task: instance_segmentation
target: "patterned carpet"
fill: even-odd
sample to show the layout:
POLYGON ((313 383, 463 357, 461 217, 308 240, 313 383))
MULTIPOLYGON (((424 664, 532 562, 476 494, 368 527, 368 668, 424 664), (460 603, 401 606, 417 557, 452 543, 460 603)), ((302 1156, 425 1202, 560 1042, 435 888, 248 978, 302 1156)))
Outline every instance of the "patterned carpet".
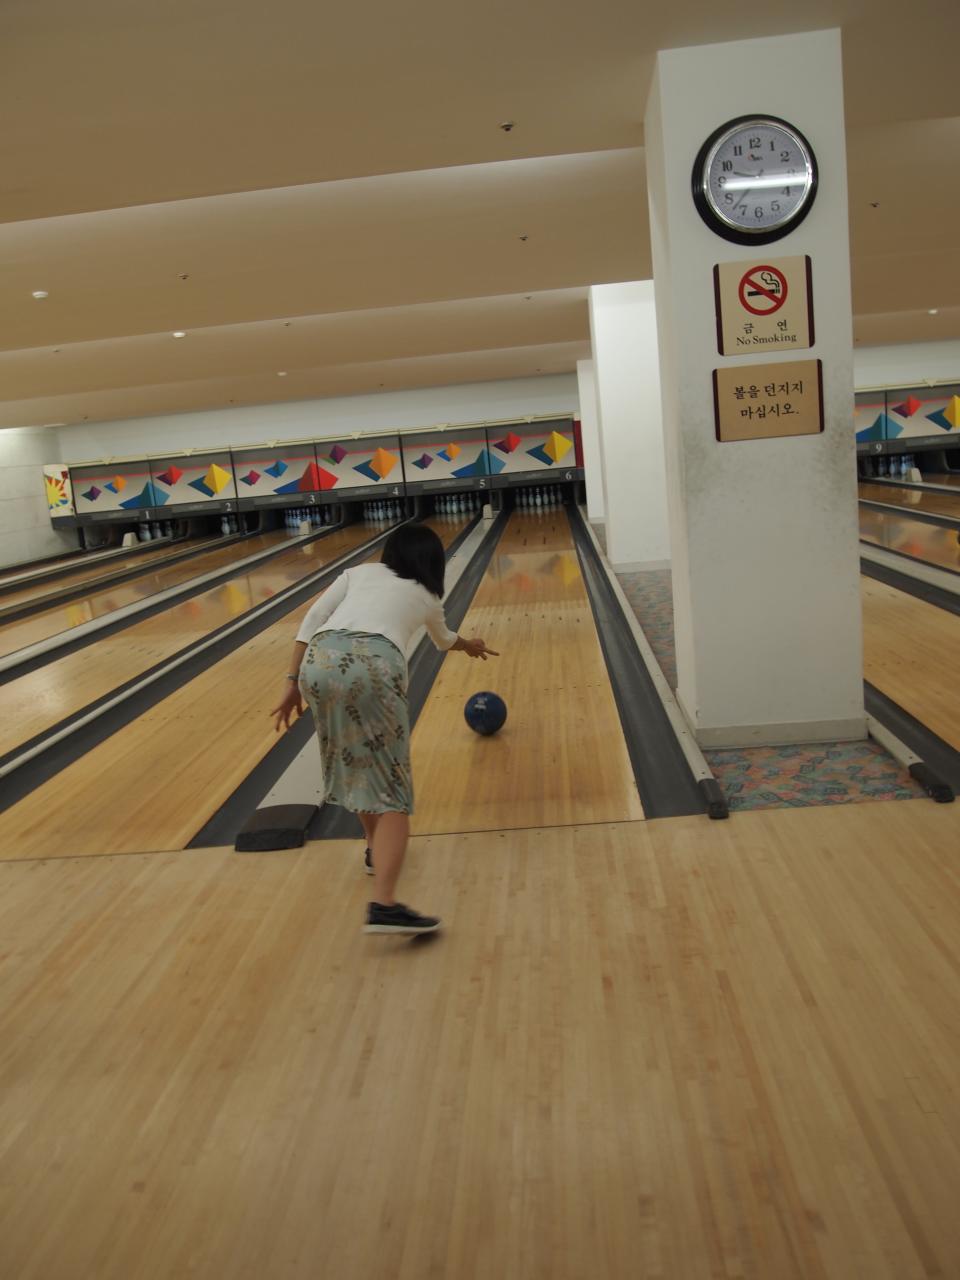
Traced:
MULTIPOLYGON (((727 797, 731 810, 739 810, 835 804, 874 800, 913 799, 925 794, 898 763, 872 740, 860 742, 703 751, 705 757, 727 797)), ((663 673, 673 689, 677 688, 670 570, 617 574, 663 673)))

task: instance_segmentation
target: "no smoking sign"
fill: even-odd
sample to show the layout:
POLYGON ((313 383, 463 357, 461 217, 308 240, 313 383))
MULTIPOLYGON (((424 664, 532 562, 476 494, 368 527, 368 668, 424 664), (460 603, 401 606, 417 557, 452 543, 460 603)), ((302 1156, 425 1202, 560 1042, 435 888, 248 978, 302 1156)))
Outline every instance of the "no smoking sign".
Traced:
POLYGON ((755 353, 759 350, 775 350, 808 348, 813 345, 812 273, 809 256, 798 256, 765 262, 724 263, 714 267, 718 351, 723 355, 755 353))
POLYGON ((787 298, 789 290, 787 278, 780 270, 770 265, 761 265, 753 268, 744 274, 740 281, 738 293, 742 306, 753 315, 763 316, 772 314, 780 310, 787 298))

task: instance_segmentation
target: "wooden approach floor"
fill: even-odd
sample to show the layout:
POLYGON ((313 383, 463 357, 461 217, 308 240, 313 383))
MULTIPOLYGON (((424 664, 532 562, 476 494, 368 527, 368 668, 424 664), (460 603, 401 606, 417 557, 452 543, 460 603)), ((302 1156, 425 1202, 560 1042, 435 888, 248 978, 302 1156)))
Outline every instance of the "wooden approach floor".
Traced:
POLYGON ((366 892, 356 846, 330 842, 282 854, 238 855, 222 850, 0 864, 0 1274, 7 1280, 621 1280, 908 1280, 960 1276, 960 981, 960 807, 920 801, 742 814, 723 824, 697 818, 415 840, 404 887, 411 901, 444 914, 449 930, 423 943, 362 936, 358 927, 366 892))

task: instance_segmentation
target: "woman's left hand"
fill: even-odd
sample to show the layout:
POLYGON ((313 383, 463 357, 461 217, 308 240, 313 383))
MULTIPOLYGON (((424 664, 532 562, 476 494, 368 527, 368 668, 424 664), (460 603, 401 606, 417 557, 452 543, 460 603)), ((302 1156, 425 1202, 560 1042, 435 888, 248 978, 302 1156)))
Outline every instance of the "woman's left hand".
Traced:
POLYGON ((298 718, 304 713, 304 707, 299 686, 292 681, 288 681, 282 698, 279 705, 270 712, 270 716, 275 716, 275 731, 279 732, 282 723, 285 728, 289 729, 292 714, 295 710, 298 718))

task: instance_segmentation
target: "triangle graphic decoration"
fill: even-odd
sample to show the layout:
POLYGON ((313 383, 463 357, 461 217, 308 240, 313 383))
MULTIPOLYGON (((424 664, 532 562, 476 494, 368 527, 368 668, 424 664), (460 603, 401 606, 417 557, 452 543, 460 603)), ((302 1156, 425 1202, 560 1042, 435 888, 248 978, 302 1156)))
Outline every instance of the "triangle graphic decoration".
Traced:
POLYGON ((870 426, 861 430, 856 433, 856 441, 861 442, 871 442, 894 438, 902 434, 903 428, 886 414, 881 413, 870 426))
POLYGON ((911 396, 901 403, 892 407, 892 411, 903 417, 912 417, 922 406, 922 402, 914 397, 911 396))
POLYGON ((165 505, 169 500, 169 495, 156 487, 152 482, 147 482, 139 494, 120 503, 121 507, 125 509, 140 509, 157 507, 165 505))

